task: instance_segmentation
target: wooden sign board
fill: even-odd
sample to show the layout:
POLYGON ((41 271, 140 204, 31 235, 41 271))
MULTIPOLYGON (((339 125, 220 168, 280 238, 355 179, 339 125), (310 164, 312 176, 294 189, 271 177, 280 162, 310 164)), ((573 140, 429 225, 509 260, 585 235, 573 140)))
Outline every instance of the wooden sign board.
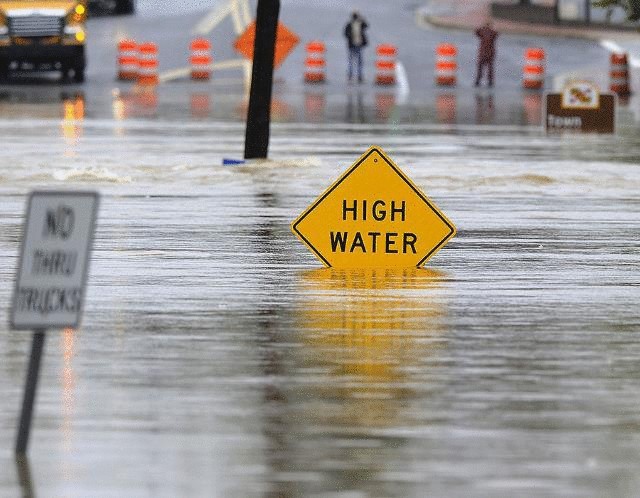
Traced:
POLYGON ((570 83, 563 89, 562 93, 556 93, 546 94, 545 128, 547 132, 563 132, 568 131, 586 133, 596 133, 611 134, 615 133, 616 113, 616 97, 612 94, 601 94, 593 83, 580 81, 570 83))

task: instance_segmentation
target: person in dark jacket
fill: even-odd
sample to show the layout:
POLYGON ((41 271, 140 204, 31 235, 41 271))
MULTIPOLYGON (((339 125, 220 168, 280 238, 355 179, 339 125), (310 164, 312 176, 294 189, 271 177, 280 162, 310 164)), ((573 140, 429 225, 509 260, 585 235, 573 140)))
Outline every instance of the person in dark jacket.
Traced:
POLYGON ((477 75, 475 83, 475 86, 479 86, 481 81, 485 66, 487 67, 488 77, 488 85, 493 86, 494 77, 495 45, 498 34, 493 28, 491 23, 489 22, 476 31, 475 34, 479 39, 479 43, 477 67, 477 75))
POLYGON ((350 22, 345 27, 344 34, 348 42, 348 78, 351 83, 356 70, 359 83, 363 81, 363 49, 368 43, 367 34, 368 24, 360 15, 357 11, 353 11, 350 22))

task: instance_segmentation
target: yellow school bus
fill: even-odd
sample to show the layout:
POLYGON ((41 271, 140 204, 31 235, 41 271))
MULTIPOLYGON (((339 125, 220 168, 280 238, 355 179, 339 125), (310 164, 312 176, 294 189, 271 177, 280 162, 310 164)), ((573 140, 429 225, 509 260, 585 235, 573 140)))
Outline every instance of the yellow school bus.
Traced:
POLYGON ((76 82, 84 82, 86 60, 85 56, 87 0, 16 0, 6 1, 0 0, 0 78, 6 79, 11 70, 57 70, 62 72, 63 77, 70 77, 76 82))

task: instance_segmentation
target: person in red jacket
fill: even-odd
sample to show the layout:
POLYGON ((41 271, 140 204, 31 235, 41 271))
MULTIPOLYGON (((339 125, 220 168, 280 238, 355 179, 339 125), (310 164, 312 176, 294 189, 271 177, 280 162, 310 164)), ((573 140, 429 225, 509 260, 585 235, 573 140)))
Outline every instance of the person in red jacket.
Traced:
POLYGON ((477 67, 477 75, 475 83, 476 87, 480 85, 485 66, 487 67, 488 77, 488 86, 493 86, 494 77, 495 45, 498 34, 493 28, 491 23, 488 22, 474 33, 479 39, 479 43, 477 67))

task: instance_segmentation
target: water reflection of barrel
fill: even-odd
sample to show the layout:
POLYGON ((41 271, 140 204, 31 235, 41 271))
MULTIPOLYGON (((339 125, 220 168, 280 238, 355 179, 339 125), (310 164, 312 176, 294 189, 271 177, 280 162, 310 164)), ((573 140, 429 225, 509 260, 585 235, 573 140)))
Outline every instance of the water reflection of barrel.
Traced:
POLYGON ((319 122, 324 121, 326 104, 326 94, 323 92, 305 92, 304 96, 305 100, 305 116, 307 121, 314 122, 319 122))
POLYGON ((138 87, 133 91, 124 93, 118 92, 114 92, 112 106, 113 116, 116 121, 122 121, 129 118, 150 117, 155 117, 157 114, 158 100, 158 96, 154 87, 138 87))
POLYGON ((538 93, 532 93, 528 92, 523 94, 523 107, 525 122, 526 125, 538 126, 542 124, 542 108, 543 96, 538 93))
POLYGON ((332 409, 322 413, 310 413, 305 415, 313 419, 321 418, 326 426, 338 430, 342 427, 358 428, 362 431, 397 424, 403 402, 414 396, 412 387, 418 380, 411 372, 419 372, 420 382, 424 382, 429 372, 421 369, 442 348, 442 338, 447 330, 443 302, 437 297, 443 274, 423 269, 391 270, 344 270, 322 269, 305 273, 300 294, 304 300, 297 316, 302 339, 307 345, 305 356, 306 367, 327 373, 323 382, 315 384, 310 394, 333 404, 332 409))
POLYGON ((157 116, 158 100, 158 96, 154 86, 143 86, 135 93, 135 113, 136 117, 152 118, 157 116))
MULTIPOLYGON (((272 99, 270 108, 271 112, 271 119, 276 122, 285 122, 291 120, 293 113, 290 106, 286 102, 274 97, 272 99)), ((236 114, 238 118, 246 119, 248 112, 249 103, 247 99, 245 99, 236 106, 236 114)))
POLYGON ((376 116, 379 121, 388 121, 391 116, 396 104, 396 93, 385 92, 383 93, 376 93, 375 98, 376 112, 376 116))
POLYGON ((439 93, 436 97, 436 113, 438 122, 442 124, 455 124, 456 120, 457 102, 456 94, 452 93, 439 93))
POLYGON ((190 105, 191 117, 197 119, 203 119, 208 117, 210 112, 210 95, 207 93, 195 93, 190 95, 190 105))

